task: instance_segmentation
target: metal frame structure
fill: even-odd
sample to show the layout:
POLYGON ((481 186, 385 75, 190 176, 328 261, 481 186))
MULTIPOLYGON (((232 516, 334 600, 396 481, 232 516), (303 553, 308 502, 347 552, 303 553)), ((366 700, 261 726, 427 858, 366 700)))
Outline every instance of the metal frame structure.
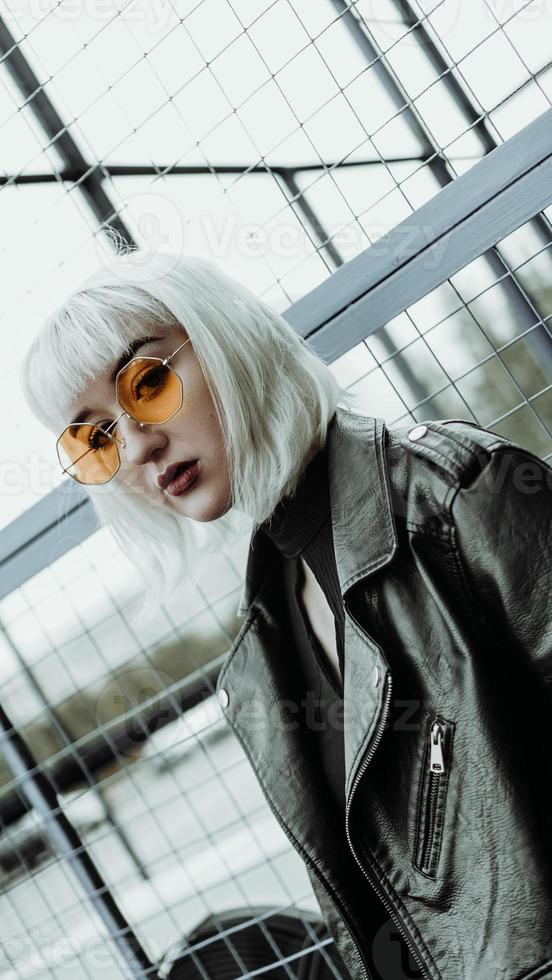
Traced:
MULTIPOLYGON (((310 340, 320 355, 329 361, 339 356, 485 252, 495 244, 550 205, 552 197, 549 184, 552 153, 552 109, 547 111, 443 189, 433 198, 380 239, 378 243, 350 261, 330 278, 286 311, 285 315, 302 336, 310 340), (340 331, 346 317, 347 332, 340 331)), ((532 313, 531 325, 542 321, 532 313)), ((550 357, 551 348, 548 336, 547 349, 550 357)))
MULTIPOLYGON (((424 158, 439 186, 443 188, 455 180, 455 173, 419 112, 412 103, 398 77, 381 50, 369 28, 349 0, 332 0, 332 4, 348 29, 353 40, 363 54, 406 125, 420 144, 424 158)), ((467 125, 479 139, 483 153, 487 154, 497 147, 488 120, 477 109, 437 47, 424 22, 418 19, 409 0, 391 0, 402 22, 420 44, 423 51, 464 116, 467 125)), ((521 289, 516 279, 508 275, 510 270, 499 250, 492 249, 484 253, 484 258, 497 279, 504 277, 501 284, 520 321, 527 327, 533 326, 536 306, 534 300, 521 289)), ((529 335, 529 342, 538 358, 552 371, 552 351, 546 337, 538 331, 529 335)), ((548 246, 552 241, 552 230, 548 218, 539 215, 532 221, 543 244, 548 246)), ((423 396, 419 384, 413 383, 405 358, 401 357, 400 366, 420 402, 423 396)), ((385 330, 381 330, 385 344, 387 339, 385 330)))

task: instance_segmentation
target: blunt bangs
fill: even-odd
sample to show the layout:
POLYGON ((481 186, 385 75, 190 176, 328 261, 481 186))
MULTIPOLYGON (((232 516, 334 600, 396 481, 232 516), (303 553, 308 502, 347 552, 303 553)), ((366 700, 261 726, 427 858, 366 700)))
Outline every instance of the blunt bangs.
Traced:
POLYGON ((178 325, 178 321, 164 305, 138 286, 120 284, 85 288, 69 297, 65 303, 49 317, 27 353, 21 378, 25 396, 34 414, 49 428, 58 433, 67 424, 69 407, 93 379, 123 354, 133 340, 143 335, 148 324, 152 322, 168 327, 178 325))

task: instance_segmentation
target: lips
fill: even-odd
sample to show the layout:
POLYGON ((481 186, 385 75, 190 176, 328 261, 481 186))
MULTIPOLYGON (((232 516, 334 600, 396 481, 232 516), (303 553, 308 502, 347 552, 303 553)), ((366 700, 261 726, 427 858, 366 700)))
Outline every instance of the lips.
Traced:
POLYGON ((199 476, 199 462, 195 461, 190 466, 186 466, 180 470, 177 474, 169 483, 166 488, 166 493, 172 496, 179 496, 187 491, 196 484, 199 476))
POLYGON ((161 490, 165 490, 168 486, 176 477, 185 473, 187 469, 197 462, 197 460, 188 460, 174 463, 169 465, 164 472, 157 477, 157 482, 158 486, 161 490))

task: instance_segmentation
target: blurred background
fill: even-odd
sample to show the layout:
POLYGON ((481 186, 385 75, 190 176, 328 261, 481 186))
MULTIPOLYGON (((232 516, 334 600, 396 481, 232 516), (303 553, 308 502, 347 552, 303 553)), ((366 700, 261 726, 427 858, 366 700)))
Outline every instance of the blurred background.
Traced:
MULTIPOLYGON (((91 509, 59 473, 53 438, 30 414, 19 388, 17 371, 23 354, 48 313, 111 253, 107 224, 147 253, 164 249, 209 257, 295 323, 316 343, 317 301, 356 259, 357 295, 392 234, 416 220, 447 221, 450 189, 502 145, 521 165, 536 145, 522 130, 551 110, 552 3, 505 0, 317 0, 15 0, 0 3, 0 312, 6 345, 1 370, 2 451, 0 465, 0 703, 30 752, 26 761, 5 747, 0 752, 0 965, 2 978, 121 978, 139 974, 114 937, 122 925, 116 914, 109 929, 105 908, 112 902, 153 964, 165 958, 211 916, 220 937, 228 910, 249 909, 260 940, 269 941, 268 914, 303 915, 301 936, 331 976, 345 976, 327 955, 333 944, 316 933, 317 905, 304 866, 273 817, 213 694, 217 675, 242 623, 237 612, 248 542, 214 563, 207 579, 161 607, 155 619, 137 633, 128 610, 141 594, 139 580, 91 509), (62 849, 91 857, 99 878, 77 871, 62 849), (38 780, 41 804, 29 805, 29 773, 38 780)), ((393 422, 462 417, 510 437, 547 461, 552 455, 551 190, 544 207, 493 239, 485 209, 469 217, 469 201, 458 193, 473 242, 470 258, 409 305, 396 296, 394 313, 343 335, 327 316, 339 355, 328 360, 339 381, 358 394, 358 411, 393 422)), ((196 936, 193 977, 257 975, 238 955, 227 975, 204 964, 196 936)), ((286 959, 281 942, 270 947, 279 969, 268 976, 306 977, 301 959, 286 959)), ((500 166, 489 172, 500 195, 500 166)))

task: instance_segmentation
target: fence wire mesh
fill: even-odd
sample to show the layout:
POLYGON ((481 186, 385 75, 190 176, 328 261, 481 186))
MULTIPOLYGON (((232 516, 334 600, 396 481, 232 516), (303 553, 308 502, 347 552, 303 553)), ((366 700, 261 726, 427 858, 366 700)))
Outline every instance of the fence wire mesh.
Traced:
MULTIPOLYGON (((103 0, 14 3, 0 4, 0 204, 3 272, 0 317, 18 358, 51 308, 110 252, 107 224, 148 253, 161 247, 211 258, 282 312, 370 246, 551 105, 552 71, 549 49, 551 11, 548 2, 417 0, 292 0, 214 0, 144 3, 103 0)), ((332 942, 315 931, 316 902, 305 868, 273 817, 239 745, 228 730, 213 694, 217 672, 241 624, 235 609, 246 550, 214 563, 207 581, 160 608, 156 619, 136 633, 129 610, 139 596, 130 570, 105 529, 88 537, 5 597, 0 604, 0 671, 3 709, 32 752, 31 774, 44 776, 56 795, 57 812, 68 818, 150 961, 154 964, 214 915, 212 936, 196 935, 188 949, 197 977, 213 976, 201 955, 218 940, 233 958, 235 977, 255 976, 239 948, 238 937, 254 923, 268 945, 275 975, 300 978, 308 949, 318 949, 328 976, 343 976, 329 954, 332 942), (303 953, 289 953, 268 919, 300 909, 305 930, 303 953), (239 923, 224 916, 237 908, 251 910, 239 923)), ((339 381, 358 395, 358 411, 396 421, 459 417, 493 428, 548 460, 552 455, 551 212, 549 207, 332 363, 339 381)), ((23 777, 0 753, 0 961, 5 978, 126 977, 134 973, 66 857, 61 860, 44 814, 29 806, 23 777)), ((1 524, 3 528, 61 482, 50 439, 30 416, 8 359, 1 372, 0 407, 14 423, 4 434, 1 524)))

